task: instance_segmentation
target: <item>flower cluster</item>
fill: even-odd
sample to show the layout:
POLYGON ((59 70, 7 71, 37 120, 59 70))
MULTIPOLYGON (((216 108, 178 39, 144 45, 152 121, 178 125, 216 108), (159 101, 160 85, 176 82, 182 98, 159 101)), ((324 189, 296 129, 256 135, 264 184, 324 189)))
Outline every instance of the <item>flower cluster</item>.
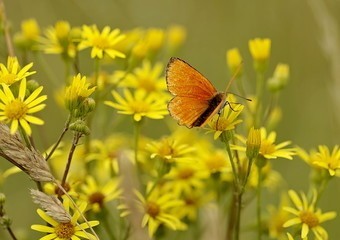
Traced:
MULTIPOLYGON (((43 30, 33 18, 23 22, 14 39, 18 57, 9 56, 6 63, 0 63, 0 156, 16 166, 0 172, 0 184, 6 184, 7 177, 21 171, 25 172, 35 182, 38 190, 31 190, 33 201, 40 206, 36 211, 43 223, 30 225, 32 229, 43 234, 40 239, 174 239, 195 239, 202 234, 208 235, 217 225, 216 239, 241 239, 242 229, 249 229, 260 238, 269 237, 275 239, 328 239, 328 234, 323 222, 336 218, 336 211, 322 212, 320 199, 330 180, 340 176, 340 149, 338 144, 331 149, 324 145, 308 152, 302 148, 293 146, 291 141, 284 138, 277 127, 281 114, 278 98, 289 82, 290 72, 288 64, 278 63, 272 74, 268 77, 271 48, 271 40, 267 38, 256 38, 249 41, 249 52, 253 60, 254 80, 256 87, 253 92, 245 92, 242 83, 248 78, 241 52, 238 48, 229 49, 225 55, 231 78, 239 87, 240 95, 229 92, 222 94, 217 93, 210 99, 201 100, 201 96, 190 95, 190 104, 203 103, 204 110, 197 120, 206 120, 207 124, 201 125, 202 132, 177 126, 169 114, 168 106, 171 96, 167 89, 166 63, 170 57, 178 52, 186 38, 185 28, 171 25, 168 29, 155 28, 122 30, 117 27, 92 25, 72 26, 68 21, 59 21, 43 30), (283 161, 288 167, 299 156, 313 169, 309 194, 285 188, 288 176, 277 168, 276 162, 283 161), (38 52, 59 55, 65 64, 65 78, 60 82, 37 81, 32 78, 35 73, 33 63, 38 52), (40 128, 32 125, 41 125, 54 119, 65 122, 58 137, 44 134, 49 124, 40 128), (270 205, 268 214, 264 214, 264 194, 268 191, 282 196, 279 206, 270 205), (245 214, 253 214, 252 206, 256 206, 256 217, 243 222, 245 214), (52 98, 42 94, 43 90, 49 93, 55 90, 56 104, 52 98), (32 60, 28 63, 20 63, 20 53, 32 60), (46 102, 53 116, 45 115, 46 102), (219 96, 222 100, 215 106, 215 101, 219 96), (250 222, 252 227, 244 226, 244 222, 250 222), (43 135, 44 140, 33 141, 43 135)), ((4 197, 0 194, 0 224, 16 239, 9 220, 4 210, 4 197)), ((194 106, 187 106, 185 115, 197 116, 194 106)), ((189 78, 203 77, 192 69, 193 73, 189 78)), ((53 130, 57 131, 61 124, 55 124, 53 130)))

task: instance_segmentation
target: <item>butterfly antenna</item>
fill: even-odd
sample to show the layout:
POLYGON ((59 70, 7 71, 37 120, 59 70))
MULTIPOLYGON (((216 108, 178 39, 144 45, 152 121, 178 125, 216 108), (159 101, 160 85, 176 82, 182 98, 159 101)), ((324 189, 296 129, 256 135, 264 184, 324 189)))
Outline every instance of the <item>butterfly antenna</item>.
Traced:
POLYGON ((243 60, 238 66, 234 73, 232 77, 229 81, 226 88, 225 93, 226 95, 232 83, 236 78, 240 71, 242 66, 243 66, 243 60))
POLYGON ((231 94, 243 99, 249 101, 253 101, 249 98, 247 98, 237 94, 229 92, 226 92, 227 94, 231 94))

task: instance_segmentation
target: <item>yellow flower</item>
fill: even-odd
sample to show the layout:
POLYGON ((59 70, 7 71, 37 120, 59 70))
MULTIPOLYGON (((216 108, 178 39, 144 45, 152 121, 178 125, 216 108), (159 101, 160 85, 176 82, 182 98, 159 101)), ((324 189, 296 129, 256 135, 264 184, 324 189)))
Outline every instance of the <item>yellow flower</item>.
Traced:
POLYGON ((33 62, 28 64, 22 68, 21 69, 17 58, 9 56, 7 60, 7 66, 3 65, 5 64, 0 63, 0 83, 3 84, 10 85, 27 77, 35 73, 37 72, 35 71, 29 72, 29 69, 33 66, 33 62))
POLYGON ((268 86, 271 91, 276 91, 280 90, 285 87, 288 81, 289 77, 289 65, 281 63, 280 63, 276 66, 273 77, 268 80, 268 86))
MULTIPOLYGON (((63 186, 64 189, 66 190, 67 194, 75 198, 79 198, 79 194, 77 188, 79 184, 79 181, 77 180, 72 180, 71 182, 69 177, 68 180, 63 186)), ((45 183, 43 187, 45 193, 49 195, 62 196, 64 196, 65 193, 57 185, 53 183, 45 183)))
POLYGON ((254 60, 254 67, 256 71, 263 72, 266 70, 267 66, 267 62, 270 56, 271 44, 271 40, 267 38, 264 39, 256 38, 249 41, 249 49, 252 56, 254 60))
POLYGON ((232 75, 236 74, 236 73, 240 76, 242 72, 242 70, 241 70, 237 73, 238 69, 240 68, 243 60, 238 48, 235 48, 231 49, 226 52, 226 56, 227 64, 229 68, 232 75))
POLYGON ((218 173, 230 174, 232 170, 228 156, 225 151, 212 149, 207 150, 209 149, 204 148, 204 152, 203 150, 200 154, 201 157, 198 160, 202 166, 202 168, 203 168, 211 174, 218 173))
POLYGON ((182 193, 187 194, 191 193, 195 189, 201 189, 205 187, 204 180, 209 177, 209 172, 200 167, 200 165, 194 164, 194 159, 191 163, 186 163, 178 164, 171 168, 170 172, 165 175, 163 179, 167 181, 162 188, 166 191, 172 192, 176 196, 181 196, 182 193))
POLYGON ((21 23, 21 27, 22 33, 25 38, 29 40, 36 40, 39 38, 40 34, 40 29, 38 24, 36 20, 34 19, 30 19, 26 20, 21 23))
POLYGON ((151 51, 157 51, 163 46, 165 37, 163 36, 165 35, 163 30, 161 29, 153 28, 149 28, 151 29, 147 29, 145 39, 151 51))
POLYGON ((264 61, 268 59, 270 55, 271 45, 271 40, 267 38, 263 39, 259 38, 254 38, 256 39, 249 40, 249 46, 250 52, 252 56, 255 61, 264 61))
POLYGON ((91 141, 91 152, 87 155, 86 160, 89 161, 96 161, 96 165, 102 169, 109 169, 109 172, 113 171, 114 173, 118 174, 119 170, 118 159, 119 151, 128 145, 128 138, 123 135, 113 135, 103 140, 96 139, 91 141))
MULTIPOLYGON (((262 127, 260 130, 261 132, 261 144, 260 148, 259 155, 267 159, 285 158, 290 160, 294 159, 291 157, 296 154, 296 149, 294 148, 284 148, 287 146, 291 143, 290 141, 286 141, 278 144, 275 144, 276 138, 276 132, 270 132, 268 135, 266 129, 262 127)), ((236 150, 245 151, 247 151, 245 147, 233 145, 232 148, 236 150)), ((246 144, 246 138, 240 135, 236 135, 236 136, 242 143, 246 144)))
POLYGON ((171 163, 177 161, 184 161, 189 159, 191 160, 190 154, 192 153, 194 149, 187 144, 179 142, 174 138, 169 137, 165 137, 160 140, 149 143, 146 147, 146 149, 150 154, 151 159, 159 158, 160 159, 168 163, 171 163))
POLYGON ((40 36, 40 29, 38 24, 36 20, 34 19, 27 19, 21 23, 21 32, 16 33, 14 36, 14 41, 16 45, 25 50, 36 50, 35 47, 39 40, 40 36))
POLYGON ((319 168, 323 168, 323 169, 327 170, 330 176, 335 176, 337 172, 338 169, 340 169, 340 149, 339 145, 335 145, 332 151, 326 146, 325 145, 322 145, 318 146, 318 151, 312 150, 309 156, 306 152, 302 151, 304 150, 299 150, 299 155, 306 161, 312 165, 319 168))
POLYGON ((211 120, 208 124, 210 128, 207 132, 213 132, 214 134, 214 138, 215 140, 219 138, 223 132, 235 129, 236 125, 242 122, 243 120, 237 118, 243 110, 244 106, 240 104, 229 106, 224 107, 221 114, 217 114, 213 116, 211 120))
POLYGON ((166 101, 164 98, 160 98, 155 94, 148 94, 143 90, 136 90, 133 95, 128 89, 124 89, 124 93, 125 99, 116 91, 112 91, 112 94, 116 101, 117 102, 107 101, 103 102, 107 105, 119 110, 118 113, 123 114, 129 115, 133 115, 133 119, 137 122, 141 121, 143 117, 147 117, 153 119, 163 119, 165 115, 168 115, 167 107, 166 105, 166 101))
POLYGON ((164 94, 166 89, 166 85, 165 80, 163 74, 163 65, 160 63, 156 63, 153 67, 150 62, 151 61, 145 60, 144 59, 142 66, 138 68, 135 69, 132 74, 130 74, 124 79, 120 85, 120 86, 125 87, 130 87, 138 89, 142 89, 146 91, 148 93, 157 93, 164 94))
POLYGON ((297 193, 293 190, 289 190, 288 194, 295 207, 296 208, 290 207, 285 207, 284 209, 295 216, 295 217, 289 220, 284 223, 283 227, 289 227, 295 225, 300 225, 301 229, 301 238, 307 238, 310 231, 311 231, 315 234, 315 239, 320 240, 327 240, 328 236, 327 232, 324 228, 319 225, 324 222, 332 219, 336 217, 336 212, 332 212, 322 213, 320 209, 316 209, 316 205, 317 193, 315 188, 313 192, 312 198, 309 202, 305 194, 301 192, 301 197, 299 197, 297 193))
POLYGON ((178 49, 184 42, 186 38, 186 30, 182 26, 176 25, 172 25, 174 26, 170 26, 167 30, 167 34, 168 44, 171 51, 174 51, 178 49))
POLYGON ((118 179, 111 178, 110 180, 106 181, 106 183, 105 184, 101 184, 97 181, 91 176, 87 176, 85 180, 85 183, 81 185, 82 194, 81 192, 80 197, 80 198, 87 201, 88 204, 89 202, 89 207, 95 212, 100 212, 104 205, 106 203, 118 198, 121 194, 122 191, 119 188, 119 183, 118 179))
POLYGON ((44 88, 41 86, 39 87, 32 93, 27 97, 25 96, 26 90, 26 79, 23 79, 20 84, 18 96, 19 97, 15 98, 11 90, 6 84, 2 84, 2 91, 0 88, 0 121, 11 122, 11 126, 10 128, 12 135, 16 132, 19 126, 27 133, 25 134, 31 135, 32 131, 29 123, 40 125, 44 124, 44 121, 38 118, 31 115, 31 114, 42 110, 47 104, 40 104, 47 99, 47 95, 38 96, 44 88))
POLYGON ((86 81, 86 76, 81 76, 81 74, 76 75, 78 76, 74 76, 71 85, 66 88, 65 91, 65 97, 64 95, 65 100, 65 104, 68 110, 72 111, 79 107, 87 97, 88 97, 95 91, 96 87, 94 87, 90 88, 90 83, 86 81))
POLYGON ((149 47, 145 39, 141 39, 143 40, 140 40, 133 46, 132 51, 132 56, 137 58, 138 59, 143 59, 147 54, 149 50, 149 47))
POLYGON ((276 133, 274 132, 270 132, 267 136, 267 132, 266 129, 262 127, 261 130, 261 145, 259 154, 263 156, 264 158, 269 159, 275 159, 279 157, 284 158, 291 160, 292 160, 292 156, 295 155, 295 149, 293 148, 283 148, 285 147, 291 143, 290 141, 286 141, 278 144, 275 144, 276 137, 276 133))
POLYGON ((163 224, 164 226, 173 230, 179 230, 183 229, 185 225, 180 220, 175 213, 177 209, 183 207, 183 201, 174 198, 174 195, 171 193, 161 193, 158 189, 154 189, 146 198, 139 192, 136 192, 138 199, 139 208, 144 215, 142 221, 142 227, 148 227, 148 231, 151 238, 154 235, 160 225, 163 224))
POLYGON ((117 57, 121 58, 125 58, 125 54, 124 54, 116 49, 116 44, 120 42, 125 36, 120 34, 120 30, 118 29, 111 30, 109 26, 104 27, 101 33, 96 26, 97 25, 89 26, 84 25, 82 29, 82 40, 78 46, 80 50, 90 47, 92 47, 91 54, 91 58, 97 58, 102 59, 105 53, 106 54, 113 59, 117 57))
MULTIPOLYGON (((87 239, 98 239, 94 235, 84 231, 91 227, 91 228, 98 225, 100 221, 90 221, 87 223, 78 223, 80 216, 79 212, 75 209, 70 210, 70 204, 68 199, 64 197, 63 205, 67 212, 73 212, 73 216, 69 222, 59 222, 54 219, 45 213, 43 210, 39 209, 37 211, 38 215, 48 224, 40 225, 36 224, 31 226, 31 229, 44 233, 44 236, 39 240, 55 240, 70 239, 74 240, 87 239)), ((78 207, 82 213, 85 211, 87 204, 83 201, 78 207)))
POLYGON ((61 54, 65 58, 74 58, 77 53, 77 49, 76 44, 79 40, 78 41, 79 36, 77 28, 71 28, 70 24, 66 21, 58 21, 54 27, 49 27, 45 32, 46 38, 41 39, 42 46, 41 47, 45 53, 52 54, 61 54))

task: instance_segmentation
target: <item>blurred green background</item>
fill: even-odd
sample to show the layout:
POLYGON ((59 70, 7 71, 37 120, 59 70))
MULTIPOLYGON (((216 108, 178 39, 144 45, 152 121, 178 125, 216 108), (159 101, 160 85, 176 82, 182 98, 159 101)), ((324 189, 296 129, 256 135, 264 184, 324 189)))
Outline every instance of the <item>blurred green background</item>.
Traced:
MULTIPOLYGON (((178 56, 184 59, 196 68, 212 81, 218 89, 222 90, 230 77, 226 67, 225 54, 228 49, 238 46, 243 56, 248 81, 253 81, 255 76, 252 67, 252 62, 248 49, 248 40, 257 37, 266 37, 272 39, 272 51, 268 74, 268 78, 279 61, 290 65, 291 75, 290 82, 281 95, 280 102, 283 112, 283 118, 278 128, 278 141, 290 140, 295 144, 308 150, 320 144, 328 145, 332 149, 335 144, 339 144, 340 124, 340 1, 336 0, 331 1, 261 0, 215 0, 211 1, 201 0, 98 0, 60 0, 56 1, 38 0, 4 0, 13 33, 19 30, 21 21, 30 18, 35 18, 43 29, 59 20, 68 20, 73 27, 85 24, 97 24, 100 28, 106 25, 124 30, 129 30, 136 27, 155 27, 166 28, 174 23, 184 26, 187 31, 187 41, 178 56)), ((14 221, 13 229, 29 229, 31 224, 40 222, 29 197, 28 188, 36 186, 22 174, 11 178, 5 184, 2 190, 6 193, 8 201, 6 206, 7 212, 14 221)), ((276 161, 274 167, 281 172, 291 188, 298 190, 307 190, 309 167, 296 157, 293 161, 283 160, 276 161)), ((340 179, 334 179, 323 196, 321 204, 323 211, 336 211, 340 213, 340 179)), ((45 109, 46 133, 53 140, 62 128, 65 118, 60 114, 56 115, 56 110, 52 103, 45 109), (51 116, 55 116, 56 121, 50 122, 51 116)), ((63 64, 58 56, 43 56, 53 74, 59 79, 64 79, 63 64)), ((46 72, 36 62, 33 70, 37 70, 35 77, 45 88, 45 93, 52 94, 53 90, 48 84, 46 72)), ((331 239, 335 239, 339 234, 339 218, 326 224, 331 239)), ((7 235, 0 229, 0 239, 8 239, 7 235)), ((0 166, 3 170, 10 165, 2 161, 0 166)), ((33 234, 27 239, 36 239, 38 235, 33 234)), ((6 57, 3 51, 0 58, 6 57)))

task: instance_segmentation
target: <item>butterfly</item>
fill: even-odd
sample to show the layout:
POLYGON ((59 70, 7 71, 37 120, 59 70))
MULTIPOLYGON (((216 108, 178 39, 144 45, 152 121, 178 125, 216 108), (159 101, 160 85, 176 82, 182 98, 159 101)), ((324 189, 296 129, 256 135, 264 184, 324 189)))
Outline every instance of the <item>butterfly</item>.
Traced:
POLYGON ((167 65, 166 72, 166 81, 168 90, 174 97, 168 102, 168 109, 171 116, 176 120, 177 120, 179 125, 183 125, 189 128, 196 127, 201 127, 208 123, 215 114, 219 113, 222 108, 226 105, 226 93, 231 84, 232 80, 229 82, 225 92, 218 92, 209 80, 193 67, 189 64, 180 58, 172 57, 167 65))

